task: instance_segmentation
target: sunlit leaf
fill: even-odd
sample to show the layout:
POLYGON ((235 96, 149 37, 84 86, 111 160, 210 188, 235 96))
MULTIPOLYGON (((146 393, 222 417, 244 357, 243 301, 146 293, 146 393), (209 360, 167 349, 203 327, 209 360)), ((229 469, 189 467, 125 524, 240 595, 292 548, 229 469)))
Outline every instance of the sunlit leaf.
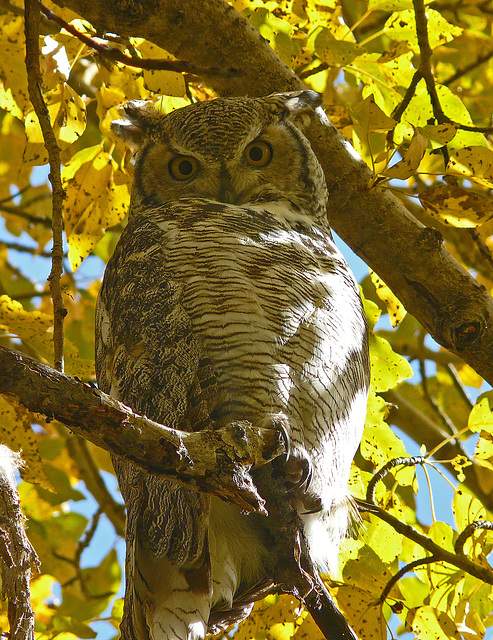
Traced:
POLYGON ((417 171, 426 151, 427 145, 427 139, 415 128, 410 145, 403 151, 401 151, 402 159, 394 165, 385 171, 386 178, 395 179, 404 180, 410 177, 417 171))
POLYGON ((447 166, 447 173, 464 176, 470 180, 488 188, 493 188, 493 151, 487 148, 480 146, 469 146, 458 150, 450 160, 447 166))
MULTIPOLYGON (((66 83, 62 83, 44 95, 44 99, 48 109, 52 126, 59 146, 64 148, 79 138, 85 130, 86 124, 86 112, 84 103, 78 94, 66 83)), ((37 115, 32 111, 26 116, 26 135, 31 143, 43 143, 44 139, 37 115)))
POLYGON ((412 368, 404 357, 394 352, 387 340, 373 334, 370 337, 371 382, 374 389, 378 392, 384 392, 394 387, 400 382, 412 376, 413 374, 412 368))
MULTIPOLYGON (((395 40, 405 40, 411 48, 418 50, 418 41, 416 31, 416 24, 415 15, 413 10, 408 9, 403 11, 397 11, 390 16, 385 25, 384 30, 389 37, 395 40)), ((453 40, 462 34, 463 29, 455 25, 451 24, 437 11, 427 6, 426 11, 429 42, 432 49, 453 40)))
MULTIPOLYGON (((48 361, 53 358, 53 317, 38 311, 26 312, 21 304, 4 295, 0 297, 0 327, 16 335, 48 361)), ((93 373, 93 363, 78 357, 77 349, 67 340, 64 344, 67 373, 88 377, 93 373)))
POLYGON ((390 321, 393 327, 397 327, 406 315, 406 311, 402 304, 392 291, 374 271, 370 270, 370 276, 372 281, 375 286, 376 292, 379 298, 385 303, 389 316, 390 321))
POLYGON ((20 452, 24 465, 21 470, 22 477, 29 482, 40 485, 46 489, 53 491, 54 489, 47 476, 40 456, 35 435, 31 426, 32 415, 21 405, 0 397, 0 442, 7 445, 12 451, 20 452))
POLYGON ((308 36, 307 47, 310 52, 316 53, 318 57, 330 66, 343 66, 348 64, 362 52, 362 49, 356 44, 352 42, 337 40, 331 32, 323 26, 319 26, 308 36))
POLYGON ((105 229, 115 225, 123 219, 129 204, 128 178, 116 170, 117 166, 110 156, 99 146, 94 146, 77 153, 65 166, 62 173, 62 180, 67 193, 65 204, 65 227, 69 249, 69 258, 74 271, 79 266, 84 258, 90 253, 97 242, 103 235, 105 229))
MULTIPOLYGON (((144 69, 143 74, 144 84, 147 89, 156 93, 172 96, 185 97, 185 83, 183 74, 160 70, 148 70, 144 69)), ((137 47, 143 58, 170 60, 175 59, 159 47, 146 41, 142 41, 137 47)))
POLYGON ((419 637, 427 638, 425 640, 461 640, 461 637, 453 620, 446 614, 442 612, 438 612, 433 606, 423 606, 417 610, 412 623, 412 627, 419 637))

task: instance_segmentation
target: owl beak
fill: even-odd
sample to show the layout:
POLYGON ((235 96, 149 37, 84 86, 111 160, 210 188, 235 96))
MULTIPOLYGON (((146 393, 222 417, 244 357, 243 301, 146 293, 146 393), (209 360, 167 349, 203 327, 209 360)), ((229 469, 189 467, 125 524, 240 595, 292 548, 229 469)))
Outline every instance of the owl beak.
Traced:
POLYGON ((219 201, 224 203, 233 204, 236 202, 235 195, 232 189, 225 188, 221 188, 219 194, 219 201))
POLYGON ((236 201, 236 195, 232 184, 231 175, 227 168, 223 165, 221 168, 220 181, 220 187, 218 196, 218 200, 225 203, 234 204, 236 201))

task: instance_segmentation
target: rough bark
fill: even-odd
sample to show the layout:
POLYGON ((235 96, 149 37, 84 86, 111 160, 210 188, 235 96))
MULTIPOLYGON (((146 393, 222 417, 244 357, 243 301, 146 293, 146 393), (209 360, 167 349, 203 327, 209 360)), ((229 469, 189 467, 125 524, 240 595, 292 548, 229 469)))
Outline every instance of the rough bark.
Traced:
MULTIPOLYGON (((349 145, 333 127, 313 124, 308 136, 324 168, 330 195, 328 215, 333 228, 370 267, 375 270, 392 289, 410 313, 417 317, 438 343, 457 354, 493 385, 493 302, 487 290, 475 281, 445 249, 440 233, 419 223, 387 189, 379 187, 368 189, 370 170, 354 153, 349 145)), ((88 3, 83 0, 55 0, 58 5, 70 8, 91 22, 100 32, 109 31, 123 35, 144 37, 165 49, 177 57, 203 67, 216 67, 222 70, 238 69, 238 75, 231 77, 211 77, 206 79, 220 95, 264 95, 278 91, 299 90, 304 85, 286 66, 252 26, 223 0, 128 0, 117 3, 103 0, 88 3)))
POLYGON ((0 388, 3 394, 14 397, 29 410, 43 414, 46 418, 58 420, 79 435, 110 452, 124 457, 151 473, 166 476, 188 487, 214 494, 234 502, 247 511, 264 511, 264 501, 259 495, 247 470, 252 466, 259 466, 285 452, 281 433, 275 430, 257 428, 246 422, 237 422, 215 431, 188 433, 163 426, 135 413, 129 408, 93 387, 58 372, 54 369, 20 353, 0 347, 0 388))
POLYGON ((20 503, 14 472, 21 462, 19 457, 13 453, 4 445, 0 445, 0 564, 2 587, 2 600, 7 599, 8 603, 9 636, 11 640, 34 640, 34 615, 30 601, 30 582, 32 565, 37 566, 39 562, 37 556, 26 535, 24 525, 24 518, 20 508, 20 503))

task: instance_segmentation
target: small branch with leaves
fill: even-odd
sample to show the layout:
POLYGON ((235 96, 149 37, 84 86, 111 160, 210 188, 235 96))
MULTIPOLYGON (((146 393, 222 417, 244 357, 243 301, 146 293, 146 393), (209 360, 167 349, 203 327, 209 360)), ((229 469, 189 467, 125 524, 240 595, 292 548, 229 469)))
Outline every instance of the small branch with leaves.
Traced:
POLYGON ((391 580, 387 585, 382 594, 381 599, 385 598, 394 584, 406 573, 414 568, 423 564, 428 564, 432 562, 446 562, 489 584, 493 584, 493 569, 489 566, 480 565, 468 559, 462 551, 465 540, 478 528, 493 529, 493 523, 482 521, 469 525, 459 537, 456 544, 455 553, 449 551, 435 543, 432 539, 421 533, 411 526, 401 521, 386 511, 375 502, 375 486, 386 476, 389 471, 399 466, 408 466, 423 465, 427 463, 427 458, 420 456, 406 458, 398 458, 391 460, 376 473, 368 485, 364 508, 389 524, 398 532, 417 543, 431 553, 431 557, 420 559, 402 568, 391 580))
POLYGON ((129 56, 119 49, 115 47, 111 47, 105 43, 98 41, 91 37, 79 31, 72 25, 67 22, 43 5, 40 0, 32 0, 37 4, 44 15, 50 20, 56 23, 87 46, 94 50, 99 55, 104 58, 113 62, 118 62, 134 68, 146 70, 156 70, 169 71, 179 73, 186 73, 204 77, 217 76, 228 77, 242 74, 239 69, 232 68, 225 70, 217 68, 202 68, 185 61, 147 58, 142 58, 135 56, 129 56))

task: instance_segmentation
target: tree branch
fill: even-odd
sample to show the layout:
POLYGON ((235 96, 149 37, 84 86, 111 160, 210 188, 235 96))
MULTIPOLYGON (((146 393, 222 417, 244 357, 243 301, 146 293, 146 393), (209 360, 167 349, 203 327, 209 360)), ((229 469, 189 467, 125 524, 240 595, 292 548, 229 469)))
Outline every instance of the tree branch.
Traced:
MULTIPOLYGON (((370 170, 333 127, 314 122, 307 134, 324 169, 330 193, 328 214, 332 227, 371 268, 388 284, 410 313, 416 317, 439 344, 455 352, 493 385, 493 302, 487 289, 479 284, 452 257, 444 247, 440 233, 422 226, 386 188, 378 187, 368 190, 372 175, 370 170)), ((277 91, 301 90, 305 86, 284 64, 257 31, 235 10, 222 0, 161 0, 148 5, 139 0, 129 0, 125 3, 88 3, 83 0, 56 0, 57 4, 69 7, 80 14, 102 32, 111 31, 126 36, 144 37, 178 57, 201 66, 227 68, 241 68, 242 76, 232 78, 212 77, 207 80, 220 95, 264 95, 277 91)))
POLYGON ((59 421, 84 438, 114 454, 124 457, 150 473, 164 475, 189 488, 217 495, 237 504, 246 511, 264 512, 264 501, 259 495, 247 470, 252 466, 260 466, 285 452, 281 432, 274 430, 256 428, 246 421, 233 423, 219 430, 188 433, 166 427, 139 415, 94 387, 84 384, 18 352, 0 346, 0 392, 15 398, 29 410, 59 421))
POLYGON ((39 63, 39 31, 40 11, 36 0, 25 0, 25 12, 26 64, 29 96, 40 125, 49 159, 50 170, 49 177, 53 191, 52 204, 53 208, 52 219, 53 244, 52 255, 52 267, 48 279, 52 296, 54 320, 53 342, 54 348, 54 365, 57 370, 63 371, 63 323, 67 312, 64 306, 60 280, 63 273, 63 202, 65 195, 61 179, 61 169, 60 150, 51 124, 49 112, 42 94, 42 78, 39 63))
POLYGON ((422 463, 426 460, 420 456, 419 457, 399 458, 390 461, 377 472, 367 488, 366 503, 372 505, 370 513, 391 525, 394 530, 417 543, 432 554, 434 561, 438 562, 442 561, 461 569, 480 580, 489 584, 493 584, 493 569, 489 566, 483 566, 471 561, 462 554, 450 552, 437 544, 429 537, 421 533, 408 524, 403 522, 377 505, 374 498, 376 484, 387 474, 390 469, 400 465, 409 466, 422 463))
POLYGON ((14 454, 5 445, 0 445, 0 561, 2 584, 2 599, 8 599, 8 616, 10 631, 9 636, 11 640, 34 640, 34 614, 32 610, 30 599, 30 589, 31 567, 40 565, 37 556, 26 535, 24 527, 24 517, 21 511, 14 473, 20 462, 20 458, 14 454))
MULTIPOLYGON (((385 400, 392 405, 390 411, 388 419, 391 424, 395 425, 419 444, 424 444, 429 452, 450 436, 447 432, 415 407, 396 391, 392 390, 381 395, 385 400)), ((449 441, 434 454, 434 459, 439 461, 444 460, 450 460, 458 456, 463 456, 472 464, 462 469, 465 476, 463 484, 489 509, 493 511, 493 495, 483 490, 479 481, 477 463, 471 458, 458 439, 449 441)), ((455 473, 453 465, 444 463, 451 473, 455 473)), ((490 476, 487 469, 481 467, 481 473, 490 476)))

